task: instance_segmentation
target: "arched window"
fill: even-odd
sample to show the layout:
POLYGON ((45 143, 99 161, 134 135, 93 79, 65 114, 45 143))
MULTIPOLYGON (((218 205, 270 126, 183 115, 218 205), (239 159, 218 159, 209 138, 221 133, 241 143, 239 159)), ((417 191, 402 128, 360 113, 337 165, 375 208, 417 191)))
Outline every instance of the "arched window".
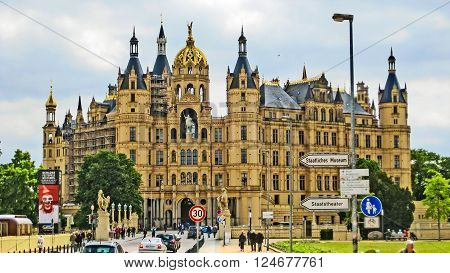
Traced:
POLYGON ((171 138, 172 140, 176 140, 177 138, 177 130, 174 128, 172 128, 171 131, 171 138))
POLYGON ((187 150, 186 156, 187 158, 187 165, 192 165, 192 152, 191 150, 187 150))
POLYGON ((186 175, 183 171, 181 174, 181 184, 185 184, 186 182, 186 175))
POLYGON ((329 112, 329 122, 333 122, 334 120, 334 113, 332 109, 330 109, 329 112))
POLYGON ((200 101, 203 102, 205 101, 205 90, 203 85, 204 84, 200 85, 199 92, 200 97, 200 101))
POLYGON ((53 143, 53 137, 51 133, 48 135, 48 143, 51 144, 53 143))
POLYGON ((316 121, 318 120, 318 112, 317 108, 314 108, 313 113, 313 120, 316 121))
POLYGON ((186 154, 185 150, 181 150, 181 165, 186 165, 186 154))
POLYGON ((177 85, 176 92, 176 97, 179 99, 177 100, 181 99, 181 86, 179 85, 177 85))
POLYGON ((202 176, 202 184, 205 185, 207 184, 207 176, 208 175, 204 174, 202 176))
POLYGON ((322 108, 321 111, 321 121, 326 121, 326 113, 325 109, 322 108))
POLYGON ((202 162, 206 162, 207 160, 207 154, 206 150, 203 150, 202 153, 202 162))
POLYGON ((172 185, 176 185, 176 174, 172 174, 172 185))
POLYGON ((195 94, 195 90, 193 85, 190 83, 187 85, 186 92, 190 94, 195 94))
POLYGON ((197 150, 193 150, 193 164, 196 165, 198 164, 198 152, 197 150))
POLYGON ((199 173, 195 172, 193 174, 193 184, 198 184, 198 174, 199 173))
POLYGON ((174 149, 171 154, 171 159, 172 163, 175 163, 176 161, 176 152, 174 149))
POLYGON ((206 141, 207 139, 207 130, 206 128, 202 128, 201 133, 201 135, 202 141, 206 141))
POLYGON ((192 174, 189 172, 188 171, 186 178, 187 182, 186 180, 187 184, 192 184, 192 174))
POLYGON ((191 68, 189 65, 188 70, 188 74, 192 74, 193 72, 192 66, 191 68))

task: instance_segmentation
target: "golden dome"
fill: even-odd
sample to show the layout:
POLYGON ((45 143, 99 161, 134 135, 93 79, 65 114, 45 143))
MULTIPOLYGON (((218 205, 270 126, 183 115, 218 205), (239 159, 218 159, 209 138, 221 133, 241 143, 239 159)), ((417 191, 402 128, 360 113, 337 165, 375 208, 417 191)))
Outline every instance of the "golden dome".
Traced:
POLYGON ((202 51, 194 45, 195 40, 192 35, 192 21, 188 26, 188 36, 186 42, 186 46, 178 52, 175 58, 174 63, 174 67, 182 67, 182 68, 191 66, 192 67, 198 66, 200 65, 204 67, 208 66, 206 57, 202 51))
POLYGON ((52 83, 51 82, 50 89, 50 93, 45 105, 47 107, 55 107, 57 106, 56 101, 53 97, 52 83))

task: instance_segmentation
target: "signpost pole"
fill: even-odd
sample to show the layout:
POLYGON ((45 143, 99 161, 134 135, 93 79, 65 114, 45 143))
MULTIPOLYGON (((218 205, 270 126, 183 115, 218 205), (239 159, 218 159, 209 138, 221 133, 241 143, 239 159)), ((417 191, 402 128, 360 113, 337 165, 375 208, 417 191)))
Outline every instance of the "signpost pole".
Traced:
MULTIPOLYGON (((270 209, 270 188, 271 182, 270 184, 271 179, 270 174, 270 161, 271 163, 270 155, 270 151, 266 151, 267 153, 266 160, 267 160, 266 164, 269 166, 268 171, 268 173, 266 179, 266 192, 267 196, 266 197, 267 207, 267 211, 271 210, 270 209)), ((270 220, 268 219, 266 219, 266 249, 268 253, 269 251, 269 226, 270 220)))
POLYGON ((196 222, 196 244, 197 254, 199 251, 199 222, 196 222))

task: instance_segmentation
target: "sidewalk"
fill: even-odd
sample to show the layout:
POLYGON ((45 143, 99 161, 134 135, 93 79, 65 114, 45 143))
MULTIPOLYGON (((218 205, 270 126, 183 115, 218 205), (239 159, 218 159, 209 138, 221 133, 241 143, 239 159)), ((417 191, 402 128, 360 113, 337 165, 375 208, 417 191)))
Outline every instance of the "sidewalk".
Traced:
MULTIPOLYGON (((205 237, 205 241, 204 245, 200 248, 200 253, 241 253, 239 246, 238 239, 232 239, 229 245, 225 246, 223 246, 223 240, 217 240, 213 238, 209 238, 205 237)), ((257 252, 251 252, 251 246, 250 246, 246 244, 244 248, 244 252, 247 253, 259 253, 257 252)), ((263 243, 263 249, 261 253, 274 253, 272 250, 266 251, 266 247, 263 243)))

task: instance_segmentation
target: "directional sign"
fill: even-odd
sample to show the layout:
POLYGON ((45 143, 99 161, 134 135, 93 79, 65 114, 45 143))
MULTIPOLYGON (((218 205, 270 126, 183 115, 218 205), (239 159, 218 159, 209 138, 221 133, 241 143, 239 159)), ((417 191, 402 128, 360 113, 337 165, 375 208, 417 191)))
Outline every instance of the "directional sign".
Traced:
POLYGON ((350 155, 346 153, 328 153, 309 153, 305 155, 301 158, 301 163, 308 167, 348 167, 350 163, 350 155))
POLYGON ((273 219, 273 211, 264 211, 263 214, 263 219, 273 219))
POLYGON ((364 228, 369 229, 376 229, 380 228, 380 218, 378 217, 365 217, 364 220, 364 228))
POLYGON ((346 180, 350 179, 350 180, 354 178, 352 177, 362 177, 369 176, 369 169, 340 169, 340 175, 341 179, 345 179, 346 180))
POLYGON ((369 188, 369 180, 351 180, 345 181, 347 180, 341 180, 340 185, 340 191, 342 195, 354 195, 352 194, 361 195, 368 194, 370 193, 369 188))
POLYGON ((345 198, 328 198, 312 197, 308 197, 301 202, 301 206, 305 208, 310 211, 349 211, 350 208, 349 203, 349 199, 345 198))
POLYGON ((379 215, 381 213, 382 209, 382 204, 379 198, 375 196, 366 196, 361 202, 361 211, 365 216, 370 217, 375 217, 379 215))
POLYGON ((206 216, 206 211, 204 207, 199 205, 195 205, 194 207, 193 205, 189 211, 189 215, 191 220, 197 223, 203 221, 206 216))

